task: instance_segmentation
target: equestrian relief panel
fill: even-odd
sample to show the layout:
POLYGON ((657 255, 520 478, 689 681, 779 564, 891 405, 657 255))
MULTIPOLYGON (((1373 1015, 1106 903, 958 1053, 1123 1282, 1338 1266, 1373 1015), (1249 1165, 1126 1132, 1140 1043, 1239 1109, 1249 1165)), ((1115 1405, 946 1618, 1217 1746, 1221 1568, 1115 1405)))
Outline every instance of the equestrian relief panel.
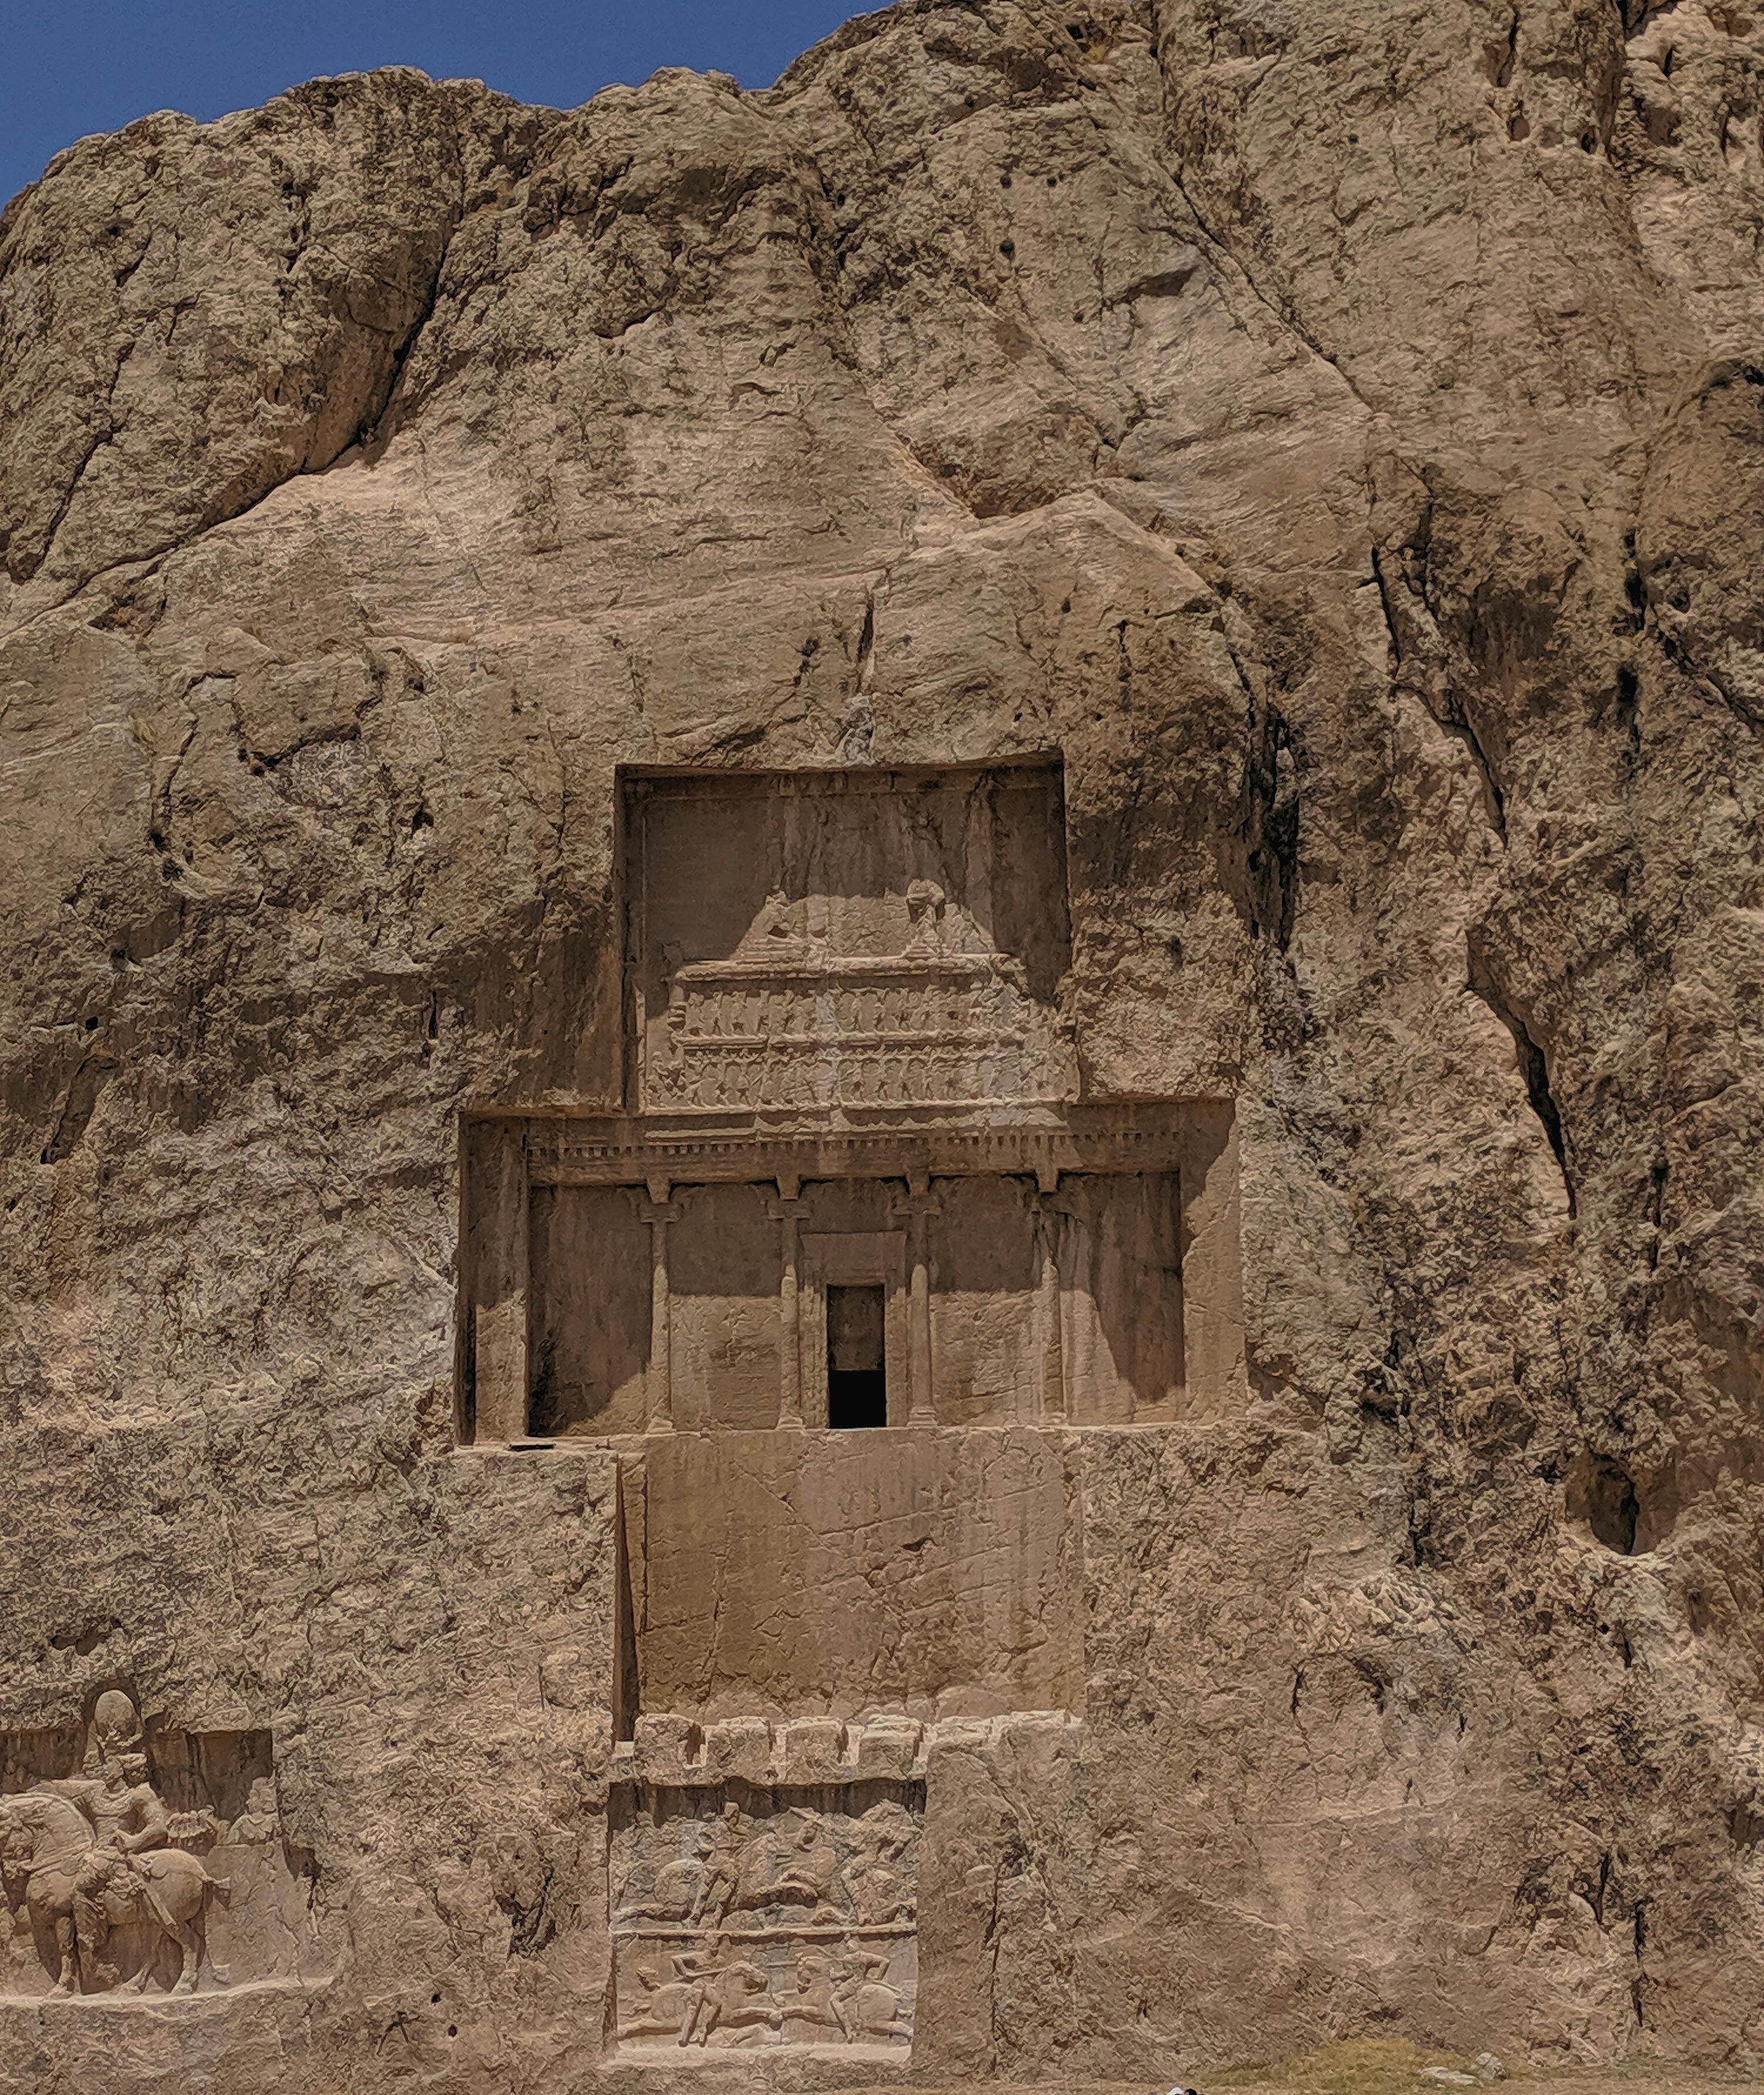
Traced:
POLYGON ((298 1981, 309 1936, 309 1879, 299 1853, 283 1843, 268 1733, 160 1734, 150 1742, 132 1696, 114 1688, 98 1694, 85 1729, 0 1735, 0 1880, 6 1895, 5 1932, 0 1937, 0 1997, 50 1999, 102 1997, 119 2002, 168 1993, 181 1997, 243 1984, 298 1981))
POLYGON ((917 1986, 917 1880, 923 1789, 919 1783, 878 1780, 768 1789, 736 1782, 701 1789, 620 1784, 614 1792, 611 1854, 618 2043, 631 2049, 867 2046, 904 2052, 910 2044, 917 1986))

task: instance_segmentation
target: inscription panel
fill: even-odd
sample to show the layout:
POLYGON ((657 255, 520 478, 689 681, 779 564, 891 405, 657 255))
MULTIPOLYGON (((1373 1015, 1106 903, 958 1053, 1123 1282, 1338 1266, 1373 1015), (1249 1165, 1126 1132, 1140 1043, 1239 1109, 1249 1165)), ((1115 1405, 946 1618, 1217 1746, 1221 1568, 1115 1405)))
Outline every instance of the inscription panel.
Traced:
POLYGON ((912 1781, 873 1780, 769 1788, 734 1781, 700 1788, 616 1784, 611 1801, 611 1874, 617 2034, 621 2046, 638 2049, 867 2046, 902 2054, 910 2046, 917 1993, 917 1892, 924 1786, 912 1781))

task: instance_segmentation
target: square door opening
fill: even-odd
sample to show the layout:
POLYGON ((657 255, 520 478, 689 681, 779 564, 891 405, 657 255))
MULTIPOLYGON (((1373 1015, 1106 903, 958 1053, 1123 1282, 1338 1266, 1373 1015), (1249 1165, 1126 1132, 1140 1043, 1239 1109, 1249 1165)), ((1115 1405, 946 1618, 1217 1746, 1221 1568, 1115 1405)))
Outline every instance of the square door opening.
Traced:
POLYGON ((830 1286, 826 1291, 827 1365, 827 1424, 832 1429, 880 1427, 887 1425, 885 1291, 881 1285, 830 1286))

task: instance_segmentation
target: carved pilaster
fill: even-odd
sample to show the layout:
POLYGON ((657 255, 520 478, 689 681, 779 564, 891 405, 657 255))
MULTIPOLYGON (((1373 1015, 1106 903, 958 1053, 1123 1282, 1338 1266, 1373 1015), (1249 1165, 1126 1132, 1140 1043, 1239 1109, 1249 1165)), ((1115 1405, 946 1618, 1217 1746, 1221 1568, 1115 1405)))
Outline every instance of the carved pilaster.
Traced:
POLYGON ((680 1204, 669 1200, 666 1182, 651 1182, 649 1199, 638 1200, 639 1217, 650 1226, 651 1233, 651 1331, 647 1383, 647 1431, 654 1433, 673 1430, 669 1227, 681 1218, 680 1204))
POLYGON ((905 1194, 895 1194, 891 1204, 893 1216, 908 1224, 909 1392, 908 1425, 930 1425, 935 1422, 930 1299, 930 1279, 927 1219, 941 1210, 941 1199, 922 1174, 913 1174, 905 1194))
POLYGON ((1032 1198, 1038 1261, 1037 1302, 1038 1338, 1041 1373, 1039 1410, 1043 1420, 1063 1423, 1067 1417, 1061 1278, 1057 1260, 1058 1226, 1062 1215, 1056 1200, 1060 1175, 1057 1169, 1039 1169, 1037 1174, 1037 1189, 1032 1198))
POLYGON ((782 1427, 802 1427, 805 1423, 803 1396, 799 1268, 801 1225, 809 1216, 808 1203, 795 1196, 797 1183, 795 1179, 779 1179, 780 1197, 766 1202, 768 1216, 780 1223, 782 1268, 780 1304, 780 1396, 778 1424, 782 1427))

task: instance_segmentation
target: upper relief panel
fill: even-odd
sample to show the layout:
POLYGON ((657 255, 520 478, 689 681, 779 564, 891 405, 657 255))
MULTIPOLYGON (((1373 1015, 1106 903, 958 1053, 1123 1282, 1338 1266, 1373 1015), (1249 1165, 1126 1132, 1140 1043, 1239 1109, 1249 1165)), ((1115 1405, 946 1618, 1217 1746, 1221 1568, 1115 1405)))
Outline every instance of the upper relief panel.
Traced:
POLYGON ((627 780, 630 1097, 645 1114, 760 1116, 768 1125, 901 1122, 993 1104, 1061 1100, 1075 1094, 1076 1065, 1058 1004, 1069 954, 1061 780, 1056 763, 918 771, 636 776, 627 780))

